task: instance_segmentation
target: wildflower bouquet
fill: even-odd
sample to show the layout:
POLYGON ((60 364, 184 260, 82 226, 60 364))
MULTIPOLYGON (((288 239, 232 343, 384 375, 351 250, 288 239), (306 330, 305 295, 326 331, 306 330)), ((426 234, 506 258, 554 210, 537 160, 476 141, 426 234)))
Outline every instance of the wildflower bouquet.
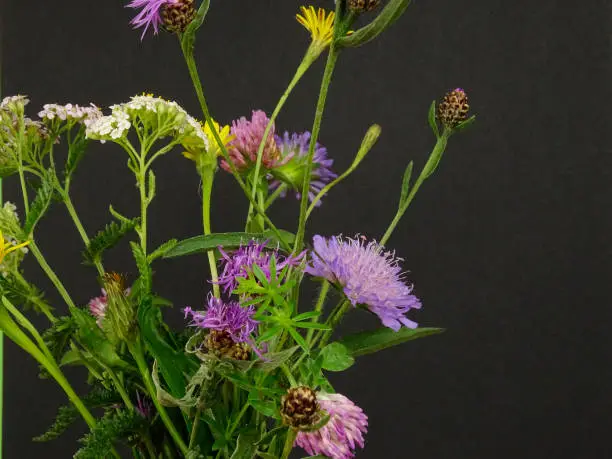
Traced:
POLYGON ((436 146, 415 181, 410 161, 402 179, 397 213, 378 242, 361 237, 321 236, 305 239, 306 224, 325 196, 363 162, 382 131, 376 124, 367 131, 351 166, 339 175, 333 168, 333 161, 318 138, 332 75, 340 54, 375 39, 402 15, 410 0, 390 0, 378 10, 378 0, 338 0, 334 12, 304 6, 296 17, 313 38, 294 76, 270 117, 260 110, 224 126, 212 119, 194 61, 196 35, 210 7, 208 0, 133 0, 128 6, 138 10, 132 23, 144 33, 164 31, 176 34, 203 113, 199 121, 174 102, 150 95, 139 95, 103 111, 95 106, 45 104, 34 121, 26 116, 27 97, 5 97, 0 106, 0 176, 17 176, 21 185, 23 208, 7 202, 0 210, 0 329, 40 364, 41 375, 57 381, 71 402, 60 408, 54 424, 35 441, 55 439, 73 422, 81 417, 90 428, 75 455, 76 459, 111 457, 127 445, 135 458, 287 458, 296 446, 315 458, 351 459, 363 444, 368 424, 366 413, 350 398, 335 391, 327 374, 351 368, 357 357, 443 331, 437 328, 421 328, 407 315, 422 305, 402 273, 401 260, 384 247, 424 181, 434 173, 451 136, 469 125, 467 95, 461 88, 449 92, 441 103, 430 105, 429 120, 436 146), (119 205, 109 207, 112 221, 93 236, 84 227, 71 200, 71 181, 92 141, 112 142, 123 148, 140 197, 140 215, 123 215, 119 205), (183 241, 171 239, 157 248, 148 244, 148 209, 156 194, 155 160, 173 151, 183 151, 201 178, 202 234, 183 241), (84 259, 98 275, 103 292, 92 300, 73 298, 35 242, 38 225, 52 205, 64 205, 84 243, 84 259), (185 328, 175 332, 164 323, 161 310, 172 303, 156 294, 154 267, 160 260, 202 254, 210 271, 210 292, 201 308, 183 307, 185 328), (276 118, 303 75, 325 51, 328 55, 311 132, 293 133, 277 131, 276 118), (244 232, 213 233, 210 214, 211 192, 216 173, 230 173, 250 203, 244 232), (65 315, 57 315, 42 293, 24 274, 20 264, 27 255, 35 258, 68 306, 65 315), (343 317, 359 308, 380 318, 380 328, 332 340, 334 330, 343 317), (123 238, 132 238, 130 244, 138 276, 128 280, 105 263, 104 255, 123 238), (268 210, 279 198, 296 196, 300 219, 292 233, 278 228, 268 216, 268 210), (77 395, 62 371, 67 365, 83 366, 88 372, 89 392, 77 395), (45 315, 51 325, 41 333, 22 312, 29 307, 45 315), (315 305, 305 305, 300 293, 310 285, 319 285, 315 305), (366 13, 368 24, 353 31, 357 17, 366 13))

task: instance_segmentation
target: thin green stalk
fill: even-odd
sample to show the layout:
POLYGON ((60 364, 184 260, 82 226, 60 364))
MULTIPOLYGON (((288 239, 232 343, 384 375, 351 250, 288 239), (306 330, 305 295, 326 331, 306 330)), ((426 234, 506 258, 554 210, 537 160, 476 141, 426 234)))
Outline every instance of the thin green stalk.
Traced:
POLYGON ((199 427, 200 421, 201 412, 201 408, 199 405, 196 410, 195 417, 192 426, 188 448, 191 450, 195 445, 195 443, 197 440, 197 435, 199 427))
POLYGON ((18 170, 24 205, 25 214, 27 215, 29 212, 29 201, 27 189, 27 185, 25 181, 23 161, 23 136, 25 128, 23 118, 19 118, 19 129, 17 146, 18 162, 18 170))
MULTIPOLYGON (((68 192, 64 191, 62 194, 62 198, 65 205, 69 214, 72 219, 74 224, 86 247, 89 247, 90 239, 87 234, 78 215, 68 192)), ((100 275, 104 275, 104 269, 102 263, 98 260, 94 260, 95 267, 100 275)))
POLYGON ((302 189, 299 223, 294 246, 294 252, 298 252, 301 248, 303 244, 306 221, 306 214, 308 206, 310 186, 313 164, 314 153, 320 130, 328 92, 334 70, 339 54, 339 49, 332 44, 330 48, 320 89, 312 131, 309 148, 304 181, 302 189))
POLYGON ((147 449, 147 451, 149 455, 152 459, 157 459, 157 455, 149 433, 147 431, 147 433, 144 437, 144 442, 147 449))
POLYGON ((291 371, 286 364, 282 363, 280 367, 281 367, 287 378, 292 387, 296 387, 298 385, 291 371))
POLYGON ((287 190, 287 185, 283 183, 284 184, 281 184, 275 189, 273 193, 269 195, 265 203, 264 208, 266 210, 270 207, 281 194, 287 190))
POLYGON ((287 433, 285 442, 283 450, 281 457, 281 459, 288 459, 290 455, 294 445, 295 439, 297 435, 297 431, 293 429, 290 428, 287 433))
POLYGON ((56 289, 62 297, 65 302, 71 309, 76 307, 70 296, 62 283, 55 273, 49 265, 38 247, 34 240, 32 240, 28 247, 47 276, 51 281, 54 285, 56 289))
MULTIPOLYGON (((314 311, 321 313, 324 303, 330 287, 330 283, 326 280, 324 280, 316 303, 314 311)), ((307 336, 306 340, 309 345, 314 334, 315 329, 308 329, 307 336)), ((315 317, 312 321, 316 321, 319 317, 315 317)))
MULTIPOLYGON (((254 173, 254 178, 250 196, 254 201, 256 194, 258 181, 261 170, 261 165, 266 142, 276 119, 292 91, 308 69, 316 59, 320 53, 316 54, 313 53, 313 44, 311 44, 299 65, 293 77, 288 86, 279 100, 273 112, 265 129, 262 139, 258 148, 257 156, 254 173)), ((249 208, 248 217, 247 222, 251 220, 253 209, 252 203, 249 208)))
POLYGON ((110 376, 114 384, 124 403, 128 409, 132 411, 134 410, 134 406, 122 383, 116 374, 111 368, 99 361, 98 362, 110 376))
POLYGON ((138 177, 141 210, 140 229, 139 233, 142 250, 145 256, 147 255, 147 213, 148 203, 146 185, 146 172, 144 153, 141 153, 140 162, 140 167, 138 177))
POLYGON ((248 189, 244 181, 240 176, 228 153, 227 149, 214 126, 206 101, 193 54, 181 47, 195 91, 203 113, 205 121, 208 125, 214 138, 218 145, 222 155, 230 167, 232 174, 256 211, 261 215, 266 223, 275 234, 285 249, 290 248, 280 232, 266 214, 264 209, 252 198, 248 189))
POLYGON ((380 245, 385 245, 391 236, 394 230, 408 208, 422 184, 431 174, 435 169, 446 147, 451 131, 445 130, 438 139, 426 164, 425 165, 418 178, 412 187, 406 199, 401 205, 392 221, 380 241, 380 245))
MULTIPOLYGON (((204 235, 209 235, 212 233, 211 224, 211 218, 210 214, 211 210, 211 198, 215 172, 214 166, 203 167, 200 174, 202 181, 202 214, 204 235)), ((218 278, 217 265, 214 253, 214 250, 208 250, 207 253, 211 275, 214 296, 218 298, 220 297, 220 288, 218 284, 218 278)))
MULTIPOLYGON (((51 311, 50 306, 38 297, 34 296, 34 297, 28 299, 37 306, 40 310, 48 319, 52 324, 57 320, 51 311)), ((30 285, 17 269, 10 274, 20 283, 29 290, 30 289, 30 285)))
POLYGON ((157 392, 143 353, 141 344, 137 341, 136 343, 128 344, 129 349, 136 362, 143 379, 146 388, 160 416, 170 435, 180 450, 183 455, 187 455, 188 450, 187 446, 171 420, 164 406, 160 404, 157 398, 157 392))
POLYGON ((250 405, 247 401, 243 406, 241 410, 232 424, 228 432, 227 437, 231 439, 231 436, 238 426, 242 418, 246 413, 250 405))

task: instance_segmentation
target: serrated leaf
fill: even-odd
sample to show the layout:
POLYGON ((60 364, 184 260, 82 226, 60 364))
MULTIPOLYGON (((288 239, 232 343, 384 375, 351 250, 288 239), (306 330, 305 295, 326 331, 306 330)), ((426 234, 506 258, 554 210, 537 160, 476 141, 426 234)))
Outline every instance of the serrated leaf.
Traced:
POLYGON ((54 190, 50 174, 45 174, 42 179, 35 198, 31 204, 23 228, 25 235, 30 235, 37 224, 47 211, 54 195, 54 190))
MULTIPOLYGON (((262 243, 268 241, 269 246, 275 246, 280 242, 273 232, 268 231, 261 233, 247 233, 241 232, 219 233, 215 233, 208 235, 202 235, 179 241, 176 246, 167 252, 163 258, 169 258, 190 255, 216 249, 220 247, 227 249, 237 248, 247 243, 252 240, 262 243)), ((292 244, 295 239, 295 235, 286 231, 280 230, 281 236, 286 243, 292 244)))
POLYGON ((320 354, 322 357, 322 362, 321 367, 327 370, 336 372, 343 371, 349 368, 354 364, 355 360, 345 345, 338 342, 333 342, 321 349, 320 354))
POLYGON ((92 263, 96 260, 101 260, 103 252, 115 246, 126 234, 135 229, 139 222, 138 218, 126 220, 119 222, 113 221, 107 225, 92 238, 84 254, 85 259, 90 263, 92 263))
POLYGON ((146 255, 143 251, 141 246, 132 240, 130 244, 137 267, 140 274, 139 283, 140 295, 145 296, 150 293, 152 286, 152 271, 146 255))
POLYGON ((408 197, 410 188, 410 181, 412 173, 413 167, 413 161, 410 161, 406 169, 403 177, 402 184, 400 200, 400 208, 405 202, 408 197))
POLYGON ((69 145, 67 159, 65 164, 64 177, 69 178, 75 170, 79 163, 83 157, 87 146, 89 141, 84 134, 84 130, 83 128, 72 141, 69 145))
POLYGON ((436 118, 436 101, 434 100, 430 106, 430 108, 428 114, 428 121, 431 128, 436 138, 439 138, 440 136, 439 130, 436 118))
POLYGON ((441 333, 446 329, 438 328, 418 328, 414 329, 406 328, 402 328, 396 332, 388 328, 381 328, 373 331, 367 331, 347 336, 338 341, 346 347, 351 355, 355 357, 372 353, 416 339, 441 333))
POLYGON ((374 39, 388 28, 402 15, 409 5, 411 0, 390 0, 374 20, 366 26, 359 29, 350 35, 337 39, 337 45, 344 47, 353 47, 360 46, 374 39))

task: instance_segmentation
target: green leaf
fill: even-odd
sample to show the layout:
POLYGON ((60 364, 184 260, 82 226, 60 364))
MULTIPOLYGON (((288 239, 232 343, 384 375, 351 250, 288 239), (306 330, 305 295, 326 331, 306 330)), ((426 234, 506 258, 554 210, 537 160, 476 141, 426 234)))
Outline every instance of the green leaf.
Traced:
POLYGON ((388 28, 402 15, 409 5, 411 0, 390 0, 374 20, 366 26, 359 29, 352 34, 338 39, 337 44, 343 47, 353 47, 360 46, 374 39, 388 28))
POLYGON ((412 173, 413 167, 413 161, 410 161, 405 171, 403 178, 401 191, 400 202, 400 206, 401 208, 408 198, 410 186, 410 181, 412 173))
POLYGON ((145 296, 150 293, 152 286, 152 270, 146 255, 143 251, 141 246, 132 240, 130 244, 136 264, 140 274, 138 281, 139 287, 139 292, 141 296, 145 296))
POLYGON ((324 347, 320 352, 320 354, 323 358, 322 364, 322 368, 333 372, 343 371, 351 367, 355 361, 354 357, 352 356, 346 346, 338 342, 333 342, 324 347))
POLYGON ((464 130, 471 126, 476 120, 476 116, 474 115, 464 121, 460 123, 454 128, 454 132, 459 132, 464 130))
POLYGON ((36 225, 44 215, 48 209, 54 194, 54 190, 50 173, 46 173, 43 177, 40 186, 37 191, 37 195, 31 204, 24 225, 23 230, 27 238, 33 231, 36 225))
POLYGON ((148 255, 148 259, 149 263, 150 263, 159 258, 163 256, 170 250, 176 246, 179 241, 175 239, 171 239, 160 246, 154 251, 148 255))
POLYGON ((79 441, 85 445, 74 455, 74 459, 98 459, 107 457, 115 442, 126 437, 130 434, 136 432, 145 425, 146 419, 137 412, 133 411, 122 410, 117 412, 112 411, 108 413, 93 427, 91 431, 79 441))
POLYGON ((237 445, 230 459, 250 459, 254 458, 257 448, 255 444, 259 437, 256 432, 245 432, 247 433, 242 433, 238 436, 237 445))
POLYGON ((299 346, 294 346, 279 352, 268 353, 263 356, 263 359, 259 360, 255 363, 254 367, 259 369, 265 372, 269 372, 277 368, 291 358, 294 353, 299 349, 299 346))
MULTIPOLYGON (((280 242, 273 232, 268 231, 261 233, 246 233, 242 232, 220 233, 215 233, 208 235, 202 235, 179 241, 177 245, 165 254, 163 258, 170 258, 194 254, 216 249, 220 247, 227 249, 237 248, 247 243, 251 240, 255 240, 261 243, 268 241, 270 246, 275 246, 280 242)), ((280 232, 284 241, 289 244, 293 243, 295 236, 291 233, 281 230, 280 232)))
POLYGON ((279 412, 279 408, 278 404, 270 400, 262 400, 260 394, 256 393, 251 393, 248 400, 250 405, 257 411, 265 416, 275 419, 280 419, 281 417, 279 412))
POLYGON ((159 331, 159 316, 150 298, 145 298, 138 308, 138 320, 141 332, 149 351, 157 361, 164 379, 170 391, 171 395, 177 398, 182 398, 185 394, 185 390, 186 380, 184 375, 192 375, 198 368, 198 364, 187 356, 180 350, 174 349, 166 340, 159 331))
POLYGON ((285 328, 298 345, 307 353, 309 353, 309 349, 308 345, 302 335, 292 327, 285 328))
POLYGON ((85 310, 75 308, 70 311, 78 328, 78 335, 80 340, 90 352, 96 356, 105 364, 112 367, 127 368, 128 364, 122 360, 116 352, 114 347, 108 340, 97 324, 95 319, 85 310))
POLYGON ((108 224, 92 238, 84 254, 86 261, 92 264, 97 260, 101 260, 103 252, 115 246, 126 234, 135 229, 139 222, 139 218, 117 222, 113 221, 108 224))
POLYGON ((402 328, 396 332, 391 329, 385 327, 372 331, 368 331, 350 335, 338 341, 339 343, 345 345, 351 355, 355 357, 372 353, 416 339, 445 332, 445 329, 439 328, 418 328, 414 329, 406 328, 402 328))
POLYGON ((87 146, 89 142, 87 138, 85 137, 83 128, 81 128, 79 132, 68 146, 68 154, 65 166, 64 175, 67 178, 69 178, 75 170, 79 163, 83 157, 87 146))
POLYGON ((439 130, 436 118, 436 101, 434 100, 430 106, 430 108, 428 114, 428 121, 431 128, 436 138, 439 138, 440 136, 439 130))

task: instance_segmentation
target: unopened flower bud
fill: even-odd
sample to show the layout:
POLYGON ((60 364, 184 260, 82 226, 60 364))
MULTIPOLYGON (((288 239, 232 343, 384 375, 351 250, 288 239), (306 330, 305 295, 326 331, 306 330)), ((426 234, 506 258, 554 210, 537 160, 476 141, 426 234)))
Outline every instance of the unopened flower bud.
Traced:
POLYGON ((214 354, 220 357, 224 357, 236 360, 249 360, 251 355, 250 346, 246 343, 236 343, 228 332, 224 330, 218 330, 212 329, 204 339, 204 344, 207 349, 214 354))
POLYGON ((312 389, 306 386, 300 386, 298 387, 290 388, 283 397, 281 403, 281 415, 285 424, 297 429, 309 427, 316 422, 319 409, 316 392, 312 389))
POLYGON ((448 128, 453 129, 467 119, 469 108, 467 95, 463 89, 457 88, 447 93, 441 103, 439 104, 437 116, 441 123, 448 128))
POLYGON ((123 276, 117 273, 104 273, 102 281, 106 295, 107 304, 102 321, 102 327, 110 341, 115 344, 122 341, 129 342, 134 339, 137 327, 136 309, 128 297, 130 290, 125 288, 125 282, 123 276))
POLYGON ((169 2, 165 4, 162 10, 162 17, 165 28, 170 32, 175 33, 181 33, 185 31, 187 27, 194 19, 196 12, 193 0, 177 0, 174 2, 169 2))
POLYGON ((357 13, 361 13, 371 11, 377 8, 380 4, 380 0, 348 0, 348 6, 350 10, 357 13))

